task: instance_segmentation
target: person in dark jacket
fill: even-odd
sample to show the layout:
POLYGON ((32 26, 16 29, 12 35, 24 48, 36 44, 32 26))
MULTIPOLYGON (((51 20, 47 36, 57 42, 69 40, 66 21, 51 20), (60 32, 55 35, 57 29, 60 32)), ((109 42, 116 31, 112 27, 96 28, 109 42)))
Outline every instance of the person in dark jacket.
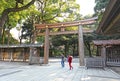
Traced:
POLYGON ((61 55, 61 66, 64 67, 65 67, 65 57, 62 53, 61 55))

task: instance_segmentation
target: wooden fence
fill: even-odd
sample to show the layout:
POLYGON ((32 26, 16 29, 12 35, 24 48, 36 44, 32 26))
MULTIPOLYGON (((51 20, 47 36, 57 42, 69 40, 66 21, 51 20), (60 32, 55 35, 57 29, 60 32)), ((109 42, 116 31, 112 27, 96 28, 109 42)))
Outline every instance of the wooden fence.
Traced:
POLYGON ((106 49, 106 61, 107 65, 111 65, 114 66, 112 65, 116 66, 120 66, 120 46, 113 46, 115 47, 110 47, 106 49))

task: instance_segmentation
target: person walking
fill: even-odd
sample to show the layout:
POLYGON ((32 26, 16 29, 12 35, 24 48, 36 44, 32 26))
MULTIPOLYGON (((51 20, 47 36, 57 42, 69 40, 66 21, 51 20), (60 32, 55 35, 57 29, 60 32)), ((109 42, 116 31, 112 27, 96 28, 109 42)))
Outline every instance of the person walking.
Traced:
POLYGON ((65 57, 62 53, 61 55, 61 66, 64 67, 65 67, 65 57))
POLYGON ((73 69, 72 62, 73 57, 70 55, 68 57, 68 61, 70 70, 73 69))

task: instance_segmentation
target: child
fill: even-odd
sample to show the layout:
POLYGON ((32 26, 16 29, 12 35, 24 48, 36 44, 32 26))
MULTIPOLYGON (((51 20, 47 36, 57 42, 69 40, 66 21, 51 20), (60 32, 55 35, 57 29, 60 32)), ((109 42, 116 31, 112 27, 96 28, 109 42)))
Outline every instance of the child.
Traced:
POLYGON ((65 66, 65 62, 64 64, 65 60, 65 57, 62 53, 61 56, 61 64, 63 68, 65 66))

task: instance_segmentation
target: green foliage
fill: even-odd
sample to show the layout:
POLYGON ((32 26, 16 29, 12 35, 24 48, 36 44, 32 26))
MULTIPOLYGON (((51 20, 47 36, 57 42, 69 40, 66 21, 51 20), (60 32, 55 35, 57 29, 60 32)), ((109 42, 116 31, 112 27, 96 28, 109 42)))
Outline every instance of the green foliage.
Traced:
POLYGON ((11 8, 15 7, 15 0, 1 0, 0 2, 0 6, 1 10, 0 8, 1 12, 0 10, 1 13, 4 9, 11 8))
MULTIPOLYGON (((1 5, 0 10, 0 27, 2 27, 2 26, 7 24, 10 25, 10 28, 14 28, 17 24, 17 23, 21 23, 22 21, 26 19, 26 17, 30 16, 29 15, 29 14, 34 13, 36 13, 36 10, 34 5, 27 9, 25 8, 28 8, 24 6, 29 3, 31 1, 32 3, 33 0, 1 0, 0 3, 0 7, 1 5), (21 6, 21 10, 20 8, 21 6), (25 9, 27 10, 24 10, 25 9), (22 11, 23 10, 25 11, 22 11), (4 13, 6 14, 3 14, 4 13)), ((4 33, 6 29, 7 28, 4 28, 0 30, 3 30, 3 32, 0 32, 0 35, 5 34, 4 33)), ((2 40, 4 41, 5 36, 3 35, 2 38, 3 36, 2 40)))
MULTIPOLYGON (((37 1, 39 0, 37 0, 36 4, 37 6, 37 10, 36 7, 34 5, 25 10, 17 12, 13 12, 9 13, 8 17, 9 19, 9 25, 10 23, 12 28, 16 26, 17 22, 18 23, 22 25, 22 21, 24 20, 25 22, 23 24, 22 29, 22 33, 21 38, 27 39, 27 43, 29 43, 33 34, 33 24, 36 23, 53 23, 62 22, 78 20, 82 17, 81 16, 79 13, 79 5, 75 3, 75 0, 43 0, 37 1)), ((52 40, 53 46, 52 48, 54 52, 54 54, 59 54, 65 51, 64 50, 60 48, 65 45, 66 54, 67 53, 71 53, 72 50, 70 49, 74 49, 72 47, 73 43, 77 43, 76 40, 77 37, 76 37, 69 35, 65 35, 61 36, 56 36, 51 38, 52 40)), ((15 0, 1 0, 0 3, 0 18, 3 11, 4 10, 8 8, 15 8, 16 4, 15 0)), ((37 41, 40 43, 42 43, 44 42, 44 38, 42 35, 41 37, 37 37, 37 41)), ((25 5, 31 0, 24 0, 24 4, 18 3, 18 7, 20 7, 25 5)), ((77 30, 77 28, 75 27, 69 27, 64 30, 77 30)), ((53 31, 59 31, 59 29, 53 29, 55 30, 50 30, 53 31)), ((5 39, 6 41, 6 38, 5 39)))
POLYGON ((103 12, 105 9, 107 5, 110 0, 95 0, 96 5, 95 6, 94 10, 96 11, 94 12, 100 13, 98 12, 103 12))
MULTIPOLYGON (((8 40, 10 45, 14 44, 18 44, 19 43, 18 40, 14 39, 10 33, 5 32, 4 39, 4 44, 7 45, 8 44, 8 40), (10 34, 10 37, 8 37, 8 34, 10 34)), ((3 39, 4 38, 0 37, 0 44, 3 44, 3 39)))
POLYGON ((53 21, 60 21, 60 18, 63 20, 67 18, 69 18, 65 21, 70 21, 75 19, 75 16, 77 19, 76 15, 77 16, 79 12, 79 5, 75 3, 75 0, 68 0, 66 3, 64 0, 60 1, 62 0, 44 0, 46 1, 37 2, 36 4, 39 11, 41 12, 39 16, 40 18, 40 23, 52 23, 50 22, 54 23, 52 22, 57 23, 53 21), (68 20, 69 19, 71 20, 68 20))
MULTIPOLYGON (((37 20, 39 20, 41 21, 37 23, 50 23, 65 22, 70 21, 79 20, 81 17, 79 13, 79 5, 75 3, 75 0, 66 0, 68 1, 62 0, 63 1, 59 0, 44 0, 46 1, 42 1, 38 3, 35 4, 40 6, 37 6, 37 8, 41 13, 39 14, 37 18, 41 18, 37 20)), ((51 55, 56 54, 58 55, 64 52, 66 54, 71 53, 72 50, 71 50, 73 42, 72 40, 74 40, 76 42, 72 37, 71 35, 59 35, 55 36, 51 36, 50 40, 52 44, 52 46, 50 46, 50 50, 51 49, 53 54, 51 55)), ((77 30, 77 27, 68 27, 64 29, 67 30, 69 31, 72 30, 77 30)), ((55 28, 49 31, 52 32, 57 32, 61 30, 59 28, 55 28)), ((43 41, 43 37, 41 36, 42 37, 38 37, 37 40, 38 42, 43 41)))
POLYGON ((61 54, 62 53, 63 53, 67 56, 69 54, 75 54, 75 51, 77 54, 77 47, 76 47, 78 43, 78 40, 77 35, 59 35, 55 36, 52 36, 51 41, 53 49, 54 48, 59 51, 57 52, 61 54))
POLYGON ((94 9, 95 13, 98 17, 99 23, 101 19, 106 7, 110 0, 95 0, 96 5, 95 5, 94 9))
POLYGON ((38 38, 36 39, 38 43, 39 43, 43 44, 44 42, 45 37, 43 36, 38 36, 40 37, 36 37, 38 38))
MULTIPOLYGON (((0 1, 0 16, 2 14, 3 10, 7 9, 7 8, 15 8, 16 5, 16 1, 15 0, 2 0, 0 1)), ((10 16, 13 16, 14 20, 19 20, 15 18, 17 16, 22 16, 19 13, 21 13, 22 11, 18 12, 16 12, 14 17, 14 13, 12 12, 12 13, 10 13, 11 15, 10 16), (17 13, 17 14, 16 14, 17 13)), ((24 5, 26 5, 26 3, 28 3, 28 1, 30 1, 30 0, 24 0, 24 5)), ((35 7, 33 8, 31 7, 31 8, 28 8, 29 10, 35 10, 35 7)), ((23 11, 23 13, 29 13, 29 11, 26 10, 26 11, 23 11)), ((21 5, 22 7, 23 5, 21 5)), ((20 5, 20 4, 19 5, 20 5)), ((25 14, 24 15, 25 15, 25 14)))
POLYGON ((33 26, 33 18, 31 17, 27 19, 23 24, 21 33, 22 33, 21 37, 22 39, 26 39, 29 40, 29 44, 31 42, 31 38, 33 34, 34 27, 33 26))

